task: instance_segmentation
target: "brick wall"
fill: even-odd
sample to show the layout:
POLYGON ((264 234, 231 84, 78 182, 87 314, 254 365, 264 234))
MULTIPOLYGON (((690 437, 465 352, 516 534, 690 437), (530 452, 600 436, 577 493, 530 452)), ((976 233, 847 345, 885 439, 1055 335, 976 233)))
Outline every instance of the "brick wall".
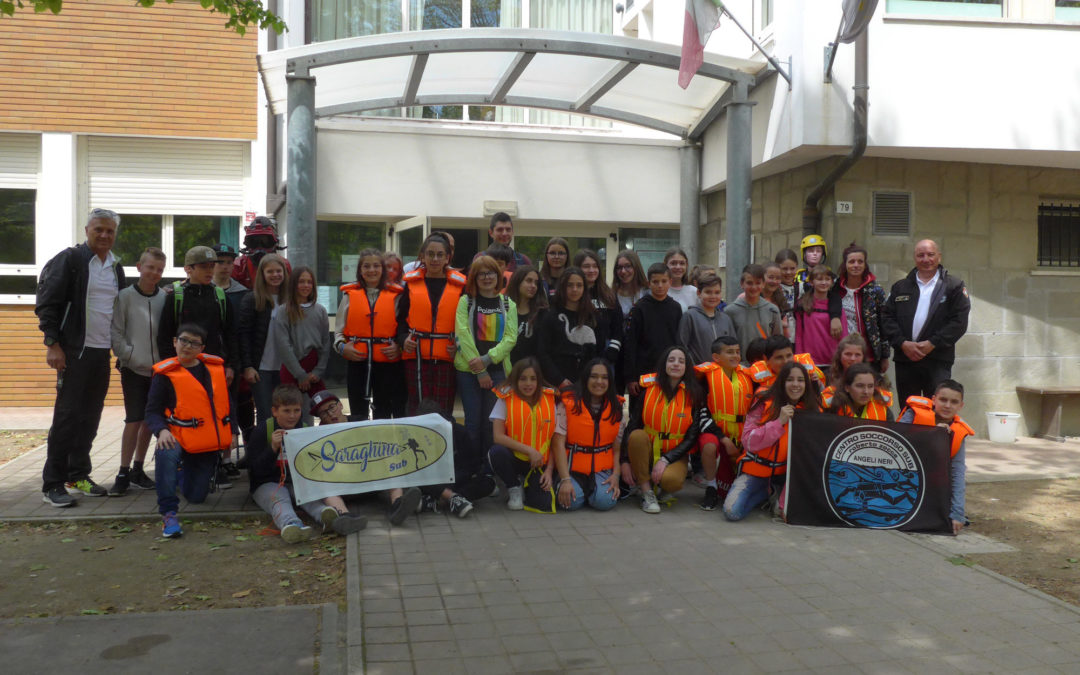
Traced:
POLYGON ((256 135, 257 79, 255 30, 241 37, 223 27, 225 19, 188 0, 145 8, 126 0, 65 0, 62 14, 36 14, 30 9, 17 9, 14 17, 0 19, 0 77, 6 94, 0 98, 0 129, 254 139, 256 135))

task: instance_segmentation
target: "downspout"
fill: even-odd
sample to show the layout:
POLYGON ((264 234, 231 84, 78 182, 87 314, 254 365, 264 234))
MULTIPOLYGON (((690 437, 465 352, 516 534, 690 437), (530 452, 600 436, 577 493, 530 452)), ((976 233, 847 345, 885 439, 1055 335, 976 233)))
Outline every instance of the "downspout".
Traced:
POLYGON ((836 183, 864 154, 867 145, 868 121, 868 28, 860 34, 855 43, 856 50, 853 113, 853 144, 851 150, 833 170, 813 189, 806 199, 803 212, 803 235, 820 234, 821 226, 820 202, 823 196, 834 187, 836 183))

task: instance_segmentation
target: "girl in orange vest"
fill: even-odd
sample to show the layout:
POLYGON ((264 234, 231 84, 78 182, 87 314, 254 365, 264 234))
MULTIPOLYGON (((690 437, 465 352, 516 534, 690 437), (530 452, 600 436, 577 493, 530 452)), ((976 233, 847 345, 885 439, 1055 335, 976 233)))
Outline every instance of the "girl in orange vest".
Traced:
POLYGON ((586 364, 572 391, 562 393, 564 414, 560 416, 553 443, 553 454, 559 477, 556 493, 558 506, 569 511, 580 509, 587 503, 593 508, 604 511, 614 508, 620 495, 620 448, 625 425, 622 409, 623 400, 616 392, 613 366, 605 358, 594 358, 586 364))
POLYGON ((745 419, 742 442, 743 453, 739 461, 739 473, 723 505, 723 513, 728 520, 737 521, 746 517, 754 508, 770 499, 770 495, 776 495, 782 504, 783 497, 780 493, 784 483, 788 445, 788 423, 797 409, 820 412, 820 402, 816 387, 811 384, 805 366, 790 360, 780 370, 773 384, 752 405, 745 419))
POLYGON ((640 378, 642 406, 632 421, 627 446, 634 479, 642 494, 642 510, 648 513, 660 513, 660 507, 654 485, 666 493, 673 493, 681 489, 686 478, 689 452, 697 447, 701 420, 711 420, 705 405, 705 397, 701 385, 688 371, 692 366, 683 347, 677 345, 667 348, 661 355, 657 364, 657 373, 644 375, 640 378))
MULTIPOLYGON (((869 362, 869 354, 866 343, 862 336, 857 333, 850 333, 839 342, 828 370, 829 385, 821 393, 823 407, 828 407, 832 405, 832 398, 837 391, 843 389, 844 374, 847 368, 858 363, 869 362)), ((891 385, 886 377, 878 372, 876 378, 878 395, 887 407, 892 405, 891 385)))
POLYGON ((508 509, 521 511, 524 507, 524 492, 521 480, 534 469, 540 471, 539 484, 543 490, 550 491, 553 465, 550 450, 557 422, 563 413, 555 391, 545 385, 539 364, 535 358, 527 357, 515 363, 505 384, 495 392, 499 398, 489 416, 491 423, 494 442, 486 455, 494 472, 508 488, 508 509))
POLYGON ((407 412, 414 415, 421 400, 431 399, 444 411, 452 411, 456 394, 456 371, 453 362, 457 349, 454 333, 457 305, 466 283, 466 277, 449 267, 453 247, 443 233, 431 233, 424 241, 419 252, 420 266, 405 275, 406 293, 399 306, 399 340, 403 346, 408 399, 407 412))
POLYGON ((843 390, 835 393, 828 411, 844 416, 884 421, 894 421, 894 417, 891 409, 878 393, 876 387, 876 371, 869 363, 856 363, 845 370, 843 381, 843 390))
POLYGON ((365 249, 359 253, 356 282, 340 286, 343 294, 337 310, 335 330, 335 349, 347 362, 347 386, 350 409, 356 419, 382 419, 404 417, 406 404, 405 371, 396 337, 398 332, 398 312, 404 289, 388 280, 389 269, 382 253, 375 249, 365 249))

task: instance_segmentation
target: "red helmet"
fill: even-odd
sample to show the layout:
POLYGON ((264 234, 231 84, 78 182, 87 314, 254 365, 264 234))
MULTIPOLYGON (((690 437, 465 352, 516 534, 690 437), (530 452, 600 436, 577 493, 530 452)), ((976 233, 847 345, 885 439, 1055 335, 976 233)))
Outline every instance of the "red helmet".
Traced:
POLYGON ((255 218, 251 224, 245 226, 244 247, 248 249, 270 250, 278 248, 279 241, 277 235, 275 221, 269 217, 265 216, 260 216, 255 218))

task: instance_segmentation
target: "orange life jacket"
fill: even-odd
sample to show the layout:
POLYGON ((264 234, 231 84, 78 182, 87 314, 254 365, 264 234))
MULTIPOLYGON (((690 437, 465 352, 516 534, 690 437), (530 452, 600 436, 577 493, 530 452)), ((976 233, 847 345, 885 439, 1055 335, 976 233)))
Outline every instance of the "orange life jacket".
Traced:
POLYGON ((369 301, 367 290, 363 284, 353 283, 339 287, 349 299, 347 315, 343 333, 363 359, 367 359, 370 348, 372 361, 383 363, 394 362, 400 360, 400 354, 392 359, 384 355, 381 348, 394 342, 397 331, 397 323, 395 303, 398 296, 405 290, 397 284, 390 284, 380 290, 373 307, 369 301))
MULTIPOLYGON (((830 385, 821 392, 822 404, 823 408, 827 408, 831 406, 836 389, 833 385, 830 385)), ((878 387, 876 391, 886 407, 891 407, 893 399, 893 395, 891 391, 887 389, 878 387)))
POLYGON ((737 446, 741 448, 741 441, 744 419, 752 401, 754 387, 753 382, 745 368, 736 368, 731 378, 726 375, 722 366, 714 362, 695 366, 695 371, 703 375, 707 386, 707 405, 714 421, 737 446))
MULTIPOLYGON (((784 475, 786 471, 788 444, 788 434, 791 424, 785 424, 783 434, 774 446, 752 453, 744 451, 737 463, 739 472, 762 478, 784 475)), ((765 401, 761 419, 767 418, 772 408, 772 401, 765 401)))
POLYGON ((176 401, 174 408, 165 410, 166 422, 169 430, 184 451, 191 453, 213 452, 229 448, 232 440, 229 415, 230 411, 228 388, 226 381, 223 359, 217 356, 199 353, 197 357, 206 367, 210 375, 212 394, 208 397, 206 387, 175 357, 161 361, 153 366, 154 373, 168 377, 174 389, 176 401))
POLYGON ((645 430, 653 441, 653 462, 657 462, 661 455, 676 447, 683 439, 694 420, 694 410, 684 382, 679 383, 674 400, 668 400, 657 382, 656 373, 641 375, 639 383, 644 391, 642 418, 645 430))
MULTIPOLYGON (((614 469, 614 446, 622 422, 608 419, 611 413, 611 406, 607 401, 598 416, 594 418, 587 404, 582 401, 579 412, 574 413, 575 399, 572 392, 564 392, 562 396, 567 422, 566 447, 570 472, 587 475, 614 469)), ((624 398, 619 397, 620 408, 624 398)))
MULTIPOLYGON (((766 361, 762 360, 755 363, 749 367, 748 372, 757 387, 757 391, 763 391, 769 388, 775 382, 776 374, 769 369, 766 361)), ((826 386, 826 379, 824 373, 817 367, 809 354, 803 353, 794 355, 793 360, 804 366, 811 380, 816 382, 819 390, 826 386)))
MULTIPOLYGON (((907 400, 905 410, 912 410, 915 416, 912 423, 927 426, 936 426, 936 414, 934 413, 932 400, 919 396, 910 396, 907 400)), ((950 450, 950 457, 954 457, 963 443, 965 437, 974 435, 974 430, 957 415, 948 427, 952 433, 952 440, 950 450)))
POLYGON ((449 352, 449 345, 454 343, 455 322, 457 305, 466 283, 466 277, 456 270, 446 269, 447 283, 433 315, 431 302, 424 279, 426 274, 426 268, 420 267, 405 275, 404 279, 409 297, 410 306, 407 319, 409 327, 417 341, 420 357, 424 359, 447 361, 454 361, 449 352))
POLYGON ((887 420, 888 407, 884 405, 875 399, 872 399, 865 407, 861 415, 855 415, 851 407, 846 405, 836 413, 843 416, 883 421, 887 420))
MULTIPOLYGON (((555 431, 556 411, 556 391, 545 386, 541 391, 539 399, 535 405, 531 405, 510 389, 500 388, 495 391, 496 395, 505 402, 506 408, 505 430, 507 435, 514 440, 540 452, 543 458, 543 464, 547 463, 550 443, 555 431)), ((528 455, 515 451, 513 453, 518 459, 529 461, 528 455)))

